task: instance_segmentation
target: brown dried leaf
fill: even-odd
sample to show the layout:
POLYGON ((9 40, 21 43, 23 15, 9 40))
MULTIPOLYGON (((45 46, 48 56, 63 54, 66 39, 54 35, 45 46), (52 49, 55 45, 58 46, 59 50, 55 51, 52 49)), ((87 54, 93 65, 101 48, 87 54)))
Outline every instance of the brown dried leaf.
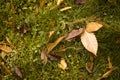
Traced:
POLYGON ((86 70, 89 72, 87 73, 92 73, 93 65, 95 63, 92 62, 90 62, 86 64, 86 70))
POLYGON ((49 53, 50 52, 54 49, 52 48, 55 48, 66 36, 67 35, 60 37, 53 43, 51 43, 47 44, 47 45, 43 51, 41 53, 41 59, 44 61, 42 62, 46 64, 47 62, 47 57, 49 53))
POLYGON ((62 58, 60 62, 60 64, 58 64, 58 67, 64 70, 67 69, 67 64, 64 58, 62 58))
POLYGON ((0 62, 0 64, 5 70, 8 74, 11 74, 11 72, 9 68, 2 62, 0 62))
POLYGON ((49 43, 47 46, 47 52, 48 54, 51 50, 52 52, 52 49, 58 45, 58 43, 60 43, 66 36, 67 35, 60 37, 53 43, 49 43))
POLYGON ((66 38, 67 41, 69 41, 73 38, 79 35, 83 32, 83 28, 79 28, 79 30, 72 30, 68 35, 66 38))
POLYGON ((103 74, 102 78, 106 78, 110 75, 112 71, 117 69, 119 67, 114 67, 112 68, 105 73, 103 74))
POLYGON ((103 78, 107 78, 112 72, 113 71, 119 68, 117 67, 112 67, 112 68, 103 74, 102 77, 101 77, 96 80, 102 80, 103 78))
POLYGON ((103 25, 96 22, 91 22, 87 24, 86 29, 87 32, 92 32, 96 31, 102 27, 103 25))
POLYGON ((0 45, 0 49, 5 52, 8 52, 6 53, 12 52, 12 50, 9 46, 5 45, 0 45))
POLYGON ((48 54, 47 57, 52 61, 57 61, 61 58, 60 57, 52 54, 48 54))
POLYGON ((86 63, 86 71, 87 69, 88 73, 92 73, 93 68, 94 64, 93 60, 94 62, 94 57, 91 53, 90 57, 90 61, 86 63))
POLYGON ((113 68, 111 61, 110 62, 110 57, 108 55, 108 65, 109 69, 113 68))
POLYGON ((46 64, 48 60, 47 57, 47 53, 46 55, 47 51, 46 48, 41 52, 41 60, 43 60, 43 63, 46 64))
POLYGON ((15 64, 14 69, 15 72, 18 77, 22 78, 22 74, 19 68, 18 68, 15 64))
POLYGON ((98 45, 98 43, 95 35, 93 34, 95 33, 89 33, 85 30, 83 34, 81 36, 81 41, 84 47, 89 51, 95 55, 97 55, 98 45))

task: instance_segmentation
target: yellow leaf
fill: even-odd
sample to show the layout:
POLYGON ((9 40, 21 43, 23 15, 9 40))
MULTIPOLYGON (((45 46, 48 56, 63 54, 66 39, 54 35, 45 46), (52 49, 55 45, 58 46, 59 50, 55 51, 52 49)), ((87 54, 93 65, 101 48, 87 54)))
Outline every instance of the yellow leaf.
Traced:
POLYGON ((58 67, 64 70, 67 68, 67 64, 65 60, 65 59, 62 58, 60 62, 60 64, 58 64, 58 67))
POLYGON ((91 52, 95 55, 97 55, 98 45, 98 43, 95 35, 93 34, 95 33, 88 33, 87 31, 83 31, 85 32, 81 35, 81 41, 83 45, 87 50, 91 52))
POLYGON ((96 22, 91 22, 87 24, 86 29, 87 32, 92 32, 96 31, 102 27, 103 25, 96 22))
POLYGON ((5 45, 0 45, 0 49, 5 52, 10 53, 8 52, 12 52, 12 49, 9 47, 5 45))

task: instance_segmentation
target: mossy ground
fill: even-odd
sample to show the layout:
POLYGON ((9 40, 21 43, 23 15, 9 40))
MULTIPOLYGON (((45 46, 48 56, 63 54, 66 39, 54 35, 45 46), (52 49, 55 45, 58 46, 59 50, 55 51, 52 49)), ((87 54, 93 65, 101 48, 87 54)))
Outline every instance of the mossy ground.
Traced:
MULTIPOLYGON (((80 5, 75 4, 73 0, 65 0, 63 4, 59 7, 52 10, 50 10, 51 7, 55 5, 57 0, 47 0, 47 3, 42 7, 44 8, 39 9, 39 13, 35 16, 37 6, 38 8, 40 3, 40 2, 36 0, 13 0, 13 4, 15 8, 15 14, 11 7, 11 4, 9 0, 1 0, 0 3, 1 4, 0 9, 0 42, 6 42, 6 36, 16 48, 17 51, 12 53, 7 54, 7 55, 4 60, 5 64, 9 67, 12 72, 12 75, 7 74, 4 69, 0 66, 0 73, 3 80, 19 80, 19 79, 15 74, 13 69, 14 65, 17 65, 21 71, 23 76, 23 80, 77 80, 81 77, 85 77, 88 80, 95 80, 100 77, 107 71, 107 64, 108 62, 107 59, 109 55, 111 59, 111 63, 115 66, 120 67, 120 13, 120 1, 117 0, 117 3, 115 4, 110 3, 104 0, 86 0, 88 1, 84 4, 80 5), (59 37, 66 34, 72 30, 73 29, 77 29, 81 27, 85 27, 86 24, 85 21, 79 23, 74 25, 66 25, 65 29, 62 29, 62 23, 71 22, 78 19, 83 19, 81 18, 86 18, 90 21, 95 21, 99 20, 105 23, 104 27, 95 33, 97 37, 99 45, 98 55, 97 56, 94 61, 94 68, 92 73, 88 74, 85 68, 86 63, 89 62, 89 57, 91 53, 90 53, 85 49, 84 48, 81 43, 79 37, 74 41, 72 42, 68 42, 64 40, 58 45, 57 46, 54 50, 58 50, 61 47, 71 47, 80 48, 79 50, 71 49, 69 49, 63 52, 57 54, 63 55, 68 65, 68 69, 66 70, 61 70, 57 65, 59 61, 57 62, 53 61, 49 61, 46 65, 43 64, 40 58, 40 53, 46 44, 47 44, 54 41, 59 37), (27 33, 23 35, 22 31, 20 31, 20 26, 25 23, 26 23, 28 32, 27 33), (67 6, 72 6, 72 9, 62 12, 58 11, 62 8, 67 6), (55 34, 49 39, 48 38, 48 34, 50 30, 54 30, 55 34), (15 25, 15 30, 12 29, 13 25, 10 23, 14 21, 15 25)), ((120 78, 120 69, 118 69, 114 71, 108 76, 108 78, 102 80, 119 80, 120 78)))

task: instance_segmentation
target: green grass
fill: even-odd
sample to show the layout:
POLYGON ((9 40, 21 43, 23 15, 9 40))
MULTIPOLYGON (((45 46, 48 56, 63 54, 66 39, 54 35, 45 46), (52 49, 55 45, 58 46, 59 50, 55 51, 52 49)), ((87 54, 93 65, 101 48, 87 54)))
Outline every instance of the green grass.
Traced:
MULTIPOLYGON (((12 73, 12 75, 6 73, 6 72, 0 65, 0 76, 1 76, 3 80, 19 80, 19 77, 17 77, 14 71, 14 65, 17 65, 21 71, 23 76, 23 80, 77 80, 81 77, 85 77, 88 80, 95 80, 103 75, 107 70, 107 59, 109 55, 111 59, 111 63, 115 66, 120 67, 120 40, 118 44, 116 41, 119 37, 120 39, 120 13, 119 15, 120 9, 120 0, 119 2, 118 0, 116 5, 106 2, 106 4, 104 0, 89 0, 84 4, 80 5, 74 4, 74 0, 65 0, 63 4, 58 8, 51 10, 49 9, 56 4, 56 0, 46 0, 49 4, 53 3, 50 6, 46 5, 41 9, 40 8, 39 12, 37 16, 33 15, 35 14, 35 9, 39 6, 39 2, 36 0, 32 1, 32 0, 25 1, 13 0, 13 4, 15 8, 16 14, 13 13, 9 0, 5 0, 7 1, 0 1, 1 6, 0 9, 0 42, 7 42, 5 37, 8 37, 12 44, 16 47, 17 51, 7 54, 7 55, 4 60, 5 64, 8 68, 9 67, 12 73), (98 56, 95 58, 94 63, 93 73, 89 74, 87 72, 85 68, 86 63, 89 62, 89 57, 91 53, 90 53, 85 49, 84 48, 81 43, 79 37, 74 41, 72 42, 68 42, 64 40, 58 45, 57 46, 54 50, 58 50, 61 47, 71 47, 80 48, 80 50, 70 49, 69 49, 64 52, 57 53, 55 54, 61 55, 64 57, 68 65, 68 69, 66 70, 61 70, 58 66, 59 61, 55 62, 56 61, 49 61, 45 66, 42 62, 40 58, 40 54, 43 49, 48 42, 53 42, 59 37, 66 34, 72 30, 73 29, 77 29, 81 27, 85 27, 86 24, 85 21, 79 23, 74 25, 70 25, 66 24, 66 27, 63 31, 61 27, 62 23, 63 22, 68 23, 66 22, 71 22, 77 19, 88 18, 89 21, 95 21, 97 20, 94 16, 98 17, 96 18, 101 18, 101 21, 107 24, 103 28, 96 32, 95 33, 97 37, 99 45, 98 56), (23 24, 26 23, 27 25, 28 33, 24 34, 22 38, 22 34, 19 28, 20 28, 22 24, 23 24), (13 16, 15 16, 15 28, 16 26, 14 33, 12 30, 12 26, 13 25, 2 22, 5 21, 12 22, 13 20, 13 16), (64 12, 61 12, 58 10, 66 6, 72 6, 72 9, 64 12), (50 30, 55 30, 55 34, 49 39, 48 38, 48 34, 50 30), (55 22, 54 26, 52 27, 50 23, 55 22)), ((102 80, 119 80, 120 78, 120 69, 118 69, 114 71, 108 76, 108 78, 102 80)), ((1 60, 2 62, 2 57, 1 60)))

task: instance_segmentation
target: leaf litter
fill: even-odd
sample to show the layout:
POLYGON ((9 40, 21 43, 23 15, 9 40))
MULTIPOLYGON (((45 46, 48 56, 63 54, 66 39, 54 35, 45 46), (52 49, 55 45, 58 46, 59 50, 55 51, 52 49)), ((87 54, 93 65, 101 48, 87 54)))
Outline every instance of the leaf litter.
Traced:
POLYGON ((85 30, 83 34, 81 36, 81 41, 84 47, 89 51, 95 55, 97 55, 98 45, 98 43, 96 37, 94 33, 89 33, 85 30))
POLYGON ((72 30, 68 35, 66 38, 67 41, 70 41, 75 37, 79 35, 83 32, 83 28, 79 28, 78 30, 72 30))
POLYGON ((112 72, 113 71, 119 68, 115 66, 112 66, 112 64, 110 60, 110 57, 108 55, 108 65, 107 63, 109 70, 105 72, 102 76, 103 77, 101 77, 96 80, 102 80, 103 78, 107 78, 112 72))
POLYGON ((94 64, 93 60, 94 62, 94 56, 92 55, 90 55, 90 61, 86 63, 86 69, 88 73, 92 73, 93 68, 94 64))
POLYGON ((87 32, 93 32, 99 30, 102 26, 103 28, 103 25, 98 23, 99 22, 91 22, 87 24, 86 29, 87 32))
POLYGON ((11 74, 11 70, 2 62, 0 62, 0 64, 5 70, 8 74, 11 74))
POLYGON ((19 68, 17 68, 19 67, 15 65, 14 68, 14 70, 17 76, 21 78, 23 77, 21 72, 19 68))
POLYGON ((0 50, 1 50, 8 53, 12 52, 12 49, 8 46, 5 44, 4 45, 0 45, 0 50))
POLYGON ((67 69, 67 64, 64 58, 61 58, 61 60, 59 64, 58 63, 58 67, 64 70, 67 69))
POLYGON ((54 48, 67 36, 65 35, 63 36, 58 38, 55 42, 51 43, 48 43, 45 48, 41 53, 41 60, 43 60, 43 63, 47 64, 45 63, 47 63, 47 59, 48 57, 47 56, 53 49, 54 48))

